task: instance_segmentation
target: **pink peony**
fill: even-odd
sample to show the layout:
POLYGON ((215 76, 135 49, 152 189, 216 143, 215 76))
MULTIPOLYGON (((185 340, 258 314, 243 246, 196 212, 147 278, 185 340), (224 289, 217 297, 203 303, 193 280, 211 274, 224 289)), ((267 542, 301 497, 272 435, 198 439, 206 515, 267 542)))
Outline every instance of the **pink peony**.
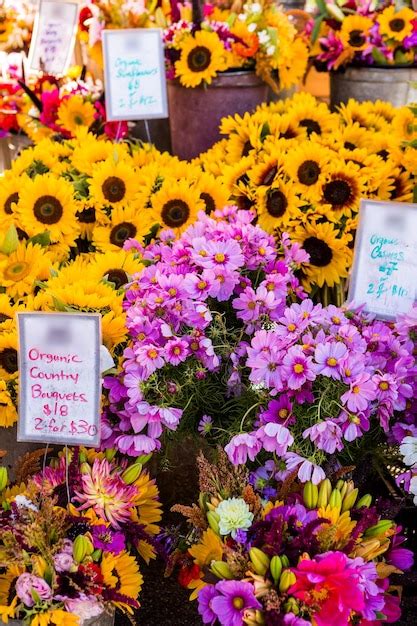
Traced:
POLYGON ((50 600, 52 597, 52 591, 49 585, 44 579, 28 573, 23 573, 18 578, 16 582, 16 594, 27 607, 33 607, 37 600, 37 596, 42 600, 50 600))

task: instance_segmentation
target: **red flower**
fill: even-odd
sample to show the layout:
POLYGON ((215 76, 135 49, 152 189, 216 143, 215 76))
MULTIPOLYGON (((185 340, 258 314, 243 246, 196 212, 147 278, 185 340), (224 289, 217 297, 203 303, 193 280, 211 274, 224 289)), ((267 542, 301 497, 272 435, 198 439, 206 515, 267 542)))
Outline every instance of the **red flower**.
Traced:
POLYGON ((90 563, 86 565, 80 565, 79 570, 82 573, 86 580, 86 585, 89 592, 98 595, 103 591, 104 587, 104 581, 102 573, 100 567, 94 563, 90 563))
POLYGON ((186 588, 191 581, 199 578, 200 571, 200 567, 196 564, 192 564, 188 565, 183 565, 179 572, 178 579, 179 584, 186 588))
POLYGON ((93 15, 92 11, 91 10, 88 6, 81 8, 79 15, 79 27, 81 31, 86 32, 88 31, 88 26, 86 25, 86 21, 90 19, 93 15))

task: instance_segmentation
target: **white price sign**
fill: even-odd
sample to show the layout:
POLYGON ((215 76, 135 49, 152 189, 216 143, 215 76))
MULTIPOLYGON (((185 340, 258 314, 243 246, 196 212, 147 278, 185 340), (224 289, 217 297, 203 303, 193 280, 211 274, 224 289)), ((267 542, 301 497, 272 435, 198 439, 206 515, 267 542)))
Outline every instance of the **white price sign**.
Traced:
POLYGON ((101 382, 100 369, 101 317, 97 314, 47 313, 17 313, 19 337, 19 407, 18 440, 62 444, 100 446, 100 416, 101 382))
POLYGON ((125 30, 104 30, 102 36, 105 73, 106 107, 107 120, 112 121, 136 120, 168 117, 165 68, 161 29, 124 29, 125 30))
POLYGON ((417 300, 417 205, 373 200, 362 200, 360 209, 352 272, 348 300, 357 305, 363 305, 366 312, 375 314, 377 318, 391 320, 399 314, 409 312, 413 305, 417 300))
POLYGON ((75 43, 78 21, 78 0, 40 0, 29 52, 29 71, 43 71, 49 74, 57 76, 64 74, 70 65, 75 43))

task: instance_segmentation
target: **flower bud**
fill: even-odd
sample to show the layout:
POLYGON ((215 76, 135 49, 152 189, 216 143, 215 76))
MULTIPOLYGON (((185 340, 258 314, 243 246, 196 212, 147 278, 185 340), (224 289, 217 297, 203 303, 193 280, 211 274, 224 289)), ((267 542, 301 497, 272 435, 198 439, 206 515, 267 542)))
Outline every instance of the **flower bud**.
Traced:
POLYGON ((336 509, 340 512, 342 505, 342 500, 340 492, 338 489, 333 489, 333 490, 330 495, 329 502, 328 502, 331 507, 336 509))
POLYGON ((289 567, 289 560, 287 556, 286 555, 282 555, 281 557, 281 561, 283 568, 285 568, 289 567))
POLYGON ((356 501, 358 494, 358 489, 356 488, 346 494, 343 500, 342 507, 342 512, 348 511, 348 510, 352 509, 356 501))
POLYGON ((86 462, 87 460, 87 456, 84 451, 80 451, 79 454, 79 462, 80 464, 86 462))
POLYGON ((326 4, 326 7, 327 11, 331 17, 340 22, 344 22, 345 16, 342 10, 335 4, 326 4))
POLYGON ((249 556, 256 573, 264 577, 269 568, 270 560, 268 556, 258 548, 254 547, 249 550, 249 556))
POLYGON ((117 452, 118 451, 114 448, 109 448, 105 450, 105 456, 107 460, 107 461, 111 462, 114 458, 117 452))
POLYGON ((319 507, 326 507, 332 490, 331 484, 329 479, 324 479, 320 484, 319 488, 318 501, 317 503, 319 507))
POLYGON ((372 496, 369 494, 365 494, 365 495, 361 497, 357 503, 356 508, 369 507, 371 506, 372 502, 372 496))
POLYGON ((137 458, 137 462, 142 464, 143 467, 152 457, 152 453, 148 453, 150 454, 142 455, 137 458))
POLYGON ((141 473, 143 467, 141 463, 137 462, 130 466, 122 473, 121 477, 124 482, 129 485, 134 483, 139 477, 141 473))
POLYGON ((83 535, 78 535, 75 539, 73 545, 73 557, 75 562, 80 563, 84 560, 87 552, 87 546, 84 540, 85 539, 83 535))
POLYGON ((80 473, 84 475, 91 474, 91 467, 87 462, 83 462, 80 466, 80 473))
POLYGON ((286 612, 291 612, 295 615, 298 615, 300 611, 299 607, 295 598, 291 597, 290 597, 284 606, 286 612))
POLYGON ((318 487, 309 481, 305 483, 303 493, 303 497, 305 505, 308 509, 312 509, 316 508, 318 500, 318 487))
POLYGON ((216 561, 212 560, 210 567, 210 571, 216 576, 221 579, 233 580, 234 576, 226 562, 222 561, 216 561))
POLYGON ((94 561, 98 562, 100 559, 102 555, 102 550, 100 549, 95 549, 91 555, 91 556, 93 560, 94 561))
POLYGON ((0 467, 0 492, 2 492, 6 487, 8 483, 8 475, 7 468, 3 467, 0 467))
POLYGON ((218 535, 220 536, 219 525, 220 516, 216 513, 213 511, 208 511, 207 516, 207 520, 211 529, 218 535))
POLYGON ((296 581, 296 576, 291 570, 287 569, 282 572, 279 584, 279 591, 282 593, 286 592, 296 581))
POLYGON ((386 532, 392 527, 393 523, 391 520, 380 520, 376 525, 372 526, 365 531, 364 536, 368 538, 372 538, 381 535, 385 535, 386 532))
POLYGON ((275 585, 277 585, 281 575, 282 569, 282 561, 280 557, 276 555, 272 557, 270 564, 270 569, 272 577, 274 581, 275 585))
POLYGON ((84 535, 84 542, 85 546, 86 556, 90 556, 92 555, 94 551, 94 547, 92 542, 89 537, 88 537, 84 535))

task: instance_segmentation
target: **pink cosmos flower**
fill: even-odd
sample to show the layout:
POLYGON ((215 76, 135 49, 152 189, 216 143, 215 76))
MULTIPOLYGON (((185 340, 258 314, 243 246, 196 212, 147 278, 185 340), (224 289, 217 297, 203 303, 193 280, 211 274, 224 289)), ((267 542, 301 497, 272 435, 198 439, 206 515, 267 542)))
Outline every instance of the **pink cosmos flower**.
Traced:
POLYGON ((165 353, 167 362, 168 362, 175 366, 186 360, 189 354, 189 348, 187 342, 183 340, 179 339, 173 339, 170 341, 168 341, 165 347, 165 353))
POLYGON ((292 472, 298 466, 298 471, 297 475, 301 482, 306 482, 310 480, 315 484, 318 484, 327 477, 326 476, 322 468, 305 458, 293 452, 287 452, 284 459, 289 472, 292 472))
POLYGON ((334 420, 324 420, 310 427, 303 432, 303 439, 309 437, 312 442, 316 445, 316 447, 332 455, 336 450, 340 451, 343 449, 342 436, 342 431, 339 425, 334 420))
POLYGON ((263 448, 267 451, 276 453, 278 456, 282 456, 286 453, 288 448, 293 444, 294 439, 289 430, 284 426, 270 422, 258 429, 256 435, 262 443, 263 448))
POLYGON ((244 612, 247 608, 260 609, 263 607, 254 595, 254 587, 249 582, 230 580, 223 580, 216 584, 216 590, 218 594, 212 599, 210 604, 213 612, 217 617, 221 626, 242 626, 243 622, 242 620, 244 612))
POLYGON ((314 358, 317 365, 315 366, 316 373, 338 380, 340 379, 340 361, 347 355, 347 348, 342 342, 326 342, 316 346, 314 358))
POLYGON ((262 443, 257 437, 255 432, 251 433, 242 433, 233 437, 229 443, 225 446, 225 450, 231 463, 234 465, 241 465, 245 464, 248 458, 253 461, 262 448, 262 443))
POLYGON ((301 347, 299 346, 294 346, 289 349, 283 360, 282 376, 287 382, 288 386, 292 389, 299 389, 308 381, 312 381, 316 378, 312 366, 312 358, 305 355, 301 347))
POLYGON ((348 391, 341 396, 341 401, 346 405, 349 410, 354 412, 361 411, 365 411, 369 405, 376 397, 376 385, 371 379, 371 375, 366 372, 362 374, 351 383, 348 391))

